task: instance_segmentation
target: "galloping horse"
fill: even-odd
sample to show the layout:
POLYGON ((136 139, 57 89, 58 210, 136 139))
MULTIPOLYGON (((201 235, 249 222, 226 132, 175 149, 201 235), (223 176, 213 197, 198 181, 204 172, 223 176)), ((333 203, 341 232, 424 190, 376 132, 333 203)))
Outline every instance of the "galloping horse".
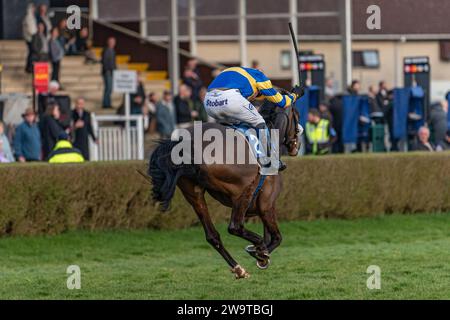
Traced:
MULTIPOLYGON (((151 158, 148 172, 152 182, 152 197, 154 201, 159 203, 163 211, 167 210, 177 185, 186 199, 192 206, 203 226, 207 240, 221 255, 226 261, 237 278, 246 278, 250 275, 244 268, 237 263, 223 245, 218 232, 212 222, 204 196, 206 191, 215 199, 226 206, 232 208, 228 230, 230 234, 243 238, 253 244, 246 247, 246 251, 257 260, 257 266, 262 269, 267 268, 270 262, 270 253, 279 246, 282 239, 277 223, 275 204, 277 198, 282 188, 282 178, 280 174, 267 176, 262 181, 257 163, 248 160, 251 155, 249 148, 245 148, 247 161, 243 164, 236 162, 232 164, 206 164, 206 160, 201 164, 174 164, 171 158, 172 150, 180 141, 160 141, 151 158), (244 224, 245 218, 251 216, 259 216, 264 226, 264 233, 263 237, 245 228, 244 224)), ((281 112, 266 112, 268 126, 273 129, 279 129, 280 143, 286 146, 289 156, 296 156, 298 151, 299 117, 296 107, 289 107, 281 112)), ((220 124, 214 123, 205 123, 202 130, 213 129, 218 130, 225 136, 225 131, 230 129, 220 124)), ((191 141, 192 148, 206 148, 205 141, 198 145, 191 141)), ((236 139, 246 140, 242 135, 236 135, 236 139)), ((238 151, 234 148, 234 160, 238 151)), ((194 134, 194 130, 190 127, 189 132, 194 134)), ((222 152, 226 153, 227 149, 225 145, 222 152)))

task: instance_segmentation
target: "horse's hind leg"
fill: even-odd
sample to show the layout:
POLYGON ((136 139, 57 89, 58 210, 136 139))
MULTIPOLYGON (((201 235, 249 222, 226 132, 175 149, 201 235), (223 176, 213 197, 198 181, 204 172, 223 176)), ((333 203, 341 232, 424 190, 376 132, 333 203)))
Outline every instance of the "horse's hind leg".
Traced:
POLYGON ((210 217, 204 196, 205 190, 188 179, 183 177, 178 181, 178 185, 182 192, 186 200, 190 203, 197 215, 204 229, 207 242, 211 244, 219 253, 222 256, 232 269, 232 272, 236 274, 236 278, 247 278, 249 275, 232 257, 224 247, 219 234, 214 225, 210 217))

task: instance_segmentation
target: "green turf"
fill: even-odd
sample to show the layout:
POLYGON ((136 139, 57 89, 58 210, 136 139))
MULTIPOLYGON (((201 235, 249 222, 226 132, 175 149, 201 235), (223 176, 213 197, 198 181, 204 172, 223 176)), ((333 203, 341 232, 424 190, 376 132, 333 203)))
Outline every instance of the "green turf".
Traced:
MULTIPOLYGON (((219 226, 225 245, 235 257, 252 275, 249 279, 235 280, 222 259, 206 242, 200 227, 180 231, 88 232, 77 232, 49 237, 11 238, 0 239, 0 299, 94 299, 345 299, 381 299, 385 298, 402 299, 407 298, 450 299, 450 214, 428 214, 430 215, 395 216, 354 220, 324 220, 309 222, 293 222, 280 224, 285 242, 272 256, 272 264, 268 270, 262 271, 257 269, 253 259, 242 250, 247 242, 227 234, 225 225, 219 226), (72 263, 81 267, 81 290, 68 290, 66 286, 66 267, 72 263), (378 265, 381 269, 381 290, 369 290, 366 286, 367 277, 366 270, 369 265, 378 265)), ((261 225, 255 224, 250 227, 258 231, 261 225)))

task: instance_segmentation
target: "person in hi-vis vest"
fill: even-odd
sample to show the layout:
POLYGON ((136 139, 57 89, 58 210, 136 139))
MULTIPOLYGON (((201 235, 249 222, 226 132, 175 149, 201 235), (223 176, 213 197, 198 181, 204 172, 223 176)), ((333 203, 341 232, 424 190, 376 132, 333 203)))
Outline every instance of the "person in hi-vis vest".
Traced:
POLYGON ((57 143, 53 150, 48 157, 48 163, 81 163, 85 161, 81 153, 81 151, 73 147, 72 143, 69 140, 69 136, 64 132, 59 134, 57 143))
POLYGON ((308 115, 308 121, 306 125, 305 131, 306 135, 306 153, 308 154, 321 155, 330 153, 332 144, 336 139, 336 131, 332 127, 329 120, 321 118, 319 111, 316 109, 310 109, 308 115))

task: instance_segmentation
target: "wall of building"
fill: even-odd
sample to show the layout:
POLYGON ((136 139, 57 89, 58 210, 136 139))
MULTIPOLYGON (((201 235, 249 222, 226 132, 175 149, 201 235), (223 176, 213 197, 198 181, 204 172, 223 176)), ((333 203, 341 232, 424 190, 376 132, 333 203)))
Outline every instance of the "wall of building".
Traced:
MULTIPOLYGON (((381 80, 386 80, 390 86, 403 85, 403 72, 402 65, 404 56, 428 56, 430 60, 432 81, 450 81, 450 62, 445 62, 440 59, 439 41, 414 41, 403 43, 396 41, 353 41, 352 50, 375 49, 379 51, 380 67, 376 69, 353 68, 353 78, 361 80, 364 91, 370 85, 375 85, 381 80)), ((282 70, 280 63, 281 51, 290 49, 291 44, 287 42, 248 42, 248 59, 249 65, 252 60, 258 60, 265 73, 275 79, 285 79, 291 77, 290 70, 282 70)), ((338 87, 340 87, 341 75, 341 54, 339 42, 321 42, 300 42, 300 50, 310 50, 324 55, 326 64, 326 76, 335 79, 338 87)), ((222 63, 239 63, 239 44, 235 42, 200 42, 198 46, 199 57, 222 63)))

